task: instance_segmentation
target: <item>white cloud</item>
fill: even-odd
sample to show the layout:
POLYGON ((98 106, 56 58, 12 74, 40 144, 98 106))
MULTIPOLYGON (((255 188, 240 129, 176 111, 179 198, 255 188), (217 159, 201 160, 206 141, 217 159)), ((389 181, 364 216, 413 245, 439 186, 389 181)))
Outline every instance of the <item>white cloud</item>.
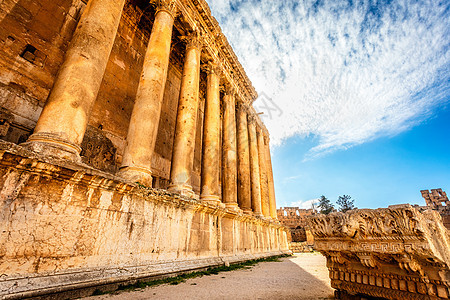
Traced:
MULTIPOLYGON (((275 113, 273 119, 263 118, 271 134, 271 140, 277 145, 285 139, 297 135, 305 136, 313 135, 318 137, 319 144, 310 150, 308 156, 313 157, 338 149, 343 149, 372 140, 378 137, 394 135, 408 129, 429 117, 434 109, 449 99, 450 60, 449 43, 450 19, 448 13, 449 3, 432 0, 413 2, 408 0, 393 1, 388 5, 373 6, 370 1, 356 1, 351 7, 344 1, 329 1, 216 0, 208 1, 213 13, 233 47, 256 89, 263 92, 273 99, 283 112, 281 116, 275 113)), ((263 104, 256 101, 254 106, 259 107, 263 104)))
POLYGON ((304 209, 311 209, 313 204, 317 204, 319 201, 318 197, 317 199, 313 199, 304 201, 300 200, 295 202, 293 202, 289 205, 292 207, 298 207, 304 209))

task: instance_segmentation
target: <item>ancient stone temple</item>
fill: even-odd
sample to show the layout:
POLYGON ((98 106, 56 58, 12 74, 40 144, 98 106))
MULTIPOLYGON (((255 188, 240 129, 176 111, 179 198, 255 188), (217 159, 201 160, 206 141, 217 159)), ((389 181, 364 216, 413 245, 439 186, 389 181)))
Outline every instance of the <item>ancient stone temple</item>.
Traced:
POLYGON ((449 231, 444 227, 441 217, 438 212, 431 210, 420 211, 410 205, 398 205, 394 207, 375 209, 362 209, 352 210, 346 213, 332 213, 328 215, 321 214, 310 217, 308 222, 315 239, 315 249, 319 251, 326 256, 332 287, 336 289, 336 295, 338 299, 366 299, 370 297, 379 297, 383 299, 449 299, 450 293, 450 238, 449 231))
POLYGON ((0 296, 19 298, 60 292, 74 296, 92 288, 187 271, 288 252, 287 229, 277 221, 268 132, 252 106, 257 94, 204 0, 34 0, 5 0, 0 3, 0 172, 0 296))

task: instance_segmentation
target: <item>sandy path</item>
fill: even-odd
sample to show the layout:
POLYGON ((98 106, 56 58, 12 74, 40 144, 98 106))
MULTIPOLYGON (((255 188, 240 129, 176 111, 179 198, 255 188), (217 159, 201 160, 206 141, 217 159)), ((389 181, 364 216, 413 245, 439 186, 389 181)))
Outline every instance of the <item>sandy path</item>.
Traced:
POLYGON ((334 291, 330 286, 325 258, 317 253, 308 253, 304 254, 297 254, 291 257, 281 259, 281 262, 262 262, 251 268, 221 273, 217 275, 205 276, 188 280, 178 285, 162 285, 129 292, 120 292, 119 294, 107 295, 85 298, 90 300, 155 299, 278 299, 331 299, 334 291))

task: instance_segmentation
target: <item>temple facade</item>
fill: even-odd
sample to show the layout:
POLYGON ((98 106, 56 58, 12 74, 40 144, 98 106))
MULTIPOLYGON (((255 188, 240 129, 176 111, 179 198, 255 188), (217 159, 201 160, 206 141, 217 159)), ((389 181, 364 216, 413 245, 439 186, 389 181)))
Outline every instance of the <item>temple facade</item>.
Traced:
POLYGON ((1 170, 0 189, 0 258, 0 294, 18 298, 60 292, 85 291, 106 283, 115 285, 168 273, 172 274, 216 265, 288 252, 287 229, 278 222, 268 132, 252 105, 258 95, 204 0, 35 0, 5 0, 0 5, 0 163, 1 170))

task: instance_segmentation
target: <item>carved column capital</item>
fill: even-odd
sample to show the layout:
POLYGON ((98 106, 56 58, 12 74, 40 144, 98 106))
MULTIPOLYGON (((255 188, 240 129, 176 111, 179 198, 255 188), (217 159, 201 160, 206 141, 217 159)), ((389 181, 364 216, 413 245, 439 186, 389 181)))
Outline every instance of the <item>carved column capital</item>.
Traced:
POLYGON ((225 95, 232 96, 236 95, 235 94, 235 90, 234 86, 228 83, 227 84, 226 83, 224 87, 225 93, 225 95))
POLYGON ((256 125, 256 116, 253 114, 248 114, 248 124, 253 126, 256 125))
POLYGON ((200 50, 203 46, 203 44, 201 34, 198 30, 196 30, 186 35, 188 36, 184 36, 181 38, 186 44, 186 49, 189 49, 194 48, 200 50))
POLYGON ((160 11, 165 11, 170 14, 173 18, 175 18, 178 11, 178 9, 176 5, 176 1, 174 0, 157 0, 156 3, 156 13, 158 13, 160 11))
POLYGON ((248 113, 248 107, 241 99, 237 99, 236 104, 236 109, 238 112, 247 113, 248 113))
POLYGON ((209 61, 203 66, 203 70, 209 75, 210 74, 214 74, 220 76, 222 73, 222 69, 221 64, 215 61, 209 61))

